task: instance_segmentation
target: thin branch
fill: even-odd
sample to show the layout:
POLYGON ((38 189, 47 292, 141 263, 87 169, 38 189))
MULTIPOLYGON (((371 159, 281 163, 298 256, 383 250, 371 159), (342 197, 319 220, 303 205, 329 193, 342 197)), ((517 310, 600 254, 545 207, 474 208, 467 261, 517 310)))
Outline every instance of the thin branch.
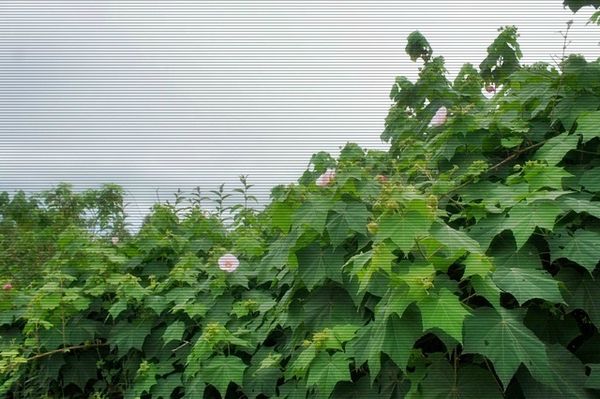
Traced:
POLYGON ((66 353, 72 350, 84 349, 101 347, 110 345, 108 343, 96 343, 92 344, 88 344, 78 345, 62 348, 55 350, 43 353, 27 358, 27 362, 50 356, 59 353, 66 353))
MULTIPOLYGON (((513 160, 522 154, 532 149, 536 148, 545 144, 547 140, 545 140, 527 147, 521 149, 512 154, 505 159, 498 163, 492 166, 486 170, 480 175, 486 174, 500 167, 513 160)), ((471 177, 461 184, 440 197, 442 199, 448 197, 452 193, 464 187, 472 182, 475 177, 471 177)))

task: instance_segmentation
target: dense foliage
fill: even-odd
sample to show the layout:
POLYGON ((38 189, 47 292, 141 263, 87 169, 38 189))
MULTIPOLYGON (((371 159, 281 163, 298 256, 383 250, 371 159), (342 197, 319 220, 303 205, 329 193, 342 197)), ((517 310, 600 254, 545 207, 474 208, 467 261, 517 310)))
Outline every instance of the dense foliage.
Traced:
MULTIPOLYGON (((444 63, 421 34, 412 34, 406 52, 422 64, 417 82, 398 77, 390 94, 393 103, 381 138, 391 144, 390 152, 366 150, 348 143, 337 158, 318 152, 297 184, 274 188, 270 205, 261 213, 249 209, 248 183, 239 192, 245 201, 231 210, 234 219, 225 223, 224 187, 214 193, 220 206, 212 215, 202 210, 199 194, 189 207, 180 195, 175 203, 157 204, 137 235, 112 241, 77 222, 55 229, 49 254, 39 259, 41 279, 30 284, 7 280, 0 295, 0 390, 10 398, 53 397, 96 398, 503 398, 600 398, 600 286, 598 279, 600 232, 600 60, 589 62, 579 55, 565 56, 557 66, 540 63, 523 67, 515 27, 503 28, 478 69, 467 63, 453 83, 447 79, 444 63), (482 92, 496 92, 490 99, 482 92)), ((2 230, 3 240, 28 239, 24 232, 44 231, 47 221, 23 222, 13 211, 2 230)), ((4 222, 9 208, 18 198, 2 197, 4 222)), ((33 209, 26 196, 18 194, 24 209, 33 209)))

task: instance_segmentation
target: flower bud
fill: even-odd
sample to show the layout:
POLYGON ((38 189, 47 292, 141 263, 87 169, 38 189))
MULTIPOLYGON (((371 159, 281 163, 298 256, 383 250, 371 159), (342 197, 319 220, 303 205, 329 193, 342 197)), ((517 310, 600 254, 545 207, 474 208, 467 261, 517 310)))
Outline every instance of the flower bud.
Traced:
POLYGON ((374 222, 371 222, 367 224, 367 229, 369 232, 370 233, 374 235, 378 232, 378 223, 374 222))

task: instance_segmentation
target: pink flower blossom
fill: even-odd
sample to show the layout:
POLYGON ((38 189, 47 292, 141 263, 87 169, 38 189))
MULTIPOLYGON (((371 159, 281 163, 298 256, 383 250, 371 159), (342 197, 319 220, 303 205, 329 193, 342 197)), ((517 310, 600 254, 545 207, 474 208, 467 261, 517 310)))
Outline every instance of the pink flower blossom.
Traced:
POLYGON ((12 290, 13 286, 11 285, 13 284, 7 283, 3 285, 3 290, 7 291, 12 290))
POLYGON ((325 187, 331 184, 335 178, 336 173, 334 169, 327 169, 316 181, 316 185, 320 187, 325 187))
POLYGON ((218 259, 218 264, 220 269, 225 271, 227 272, 231 272, 235 271, 238 267, 239 265, 239 261, 236 256, 235 256, 231 254, 225 254, 218 259))
POLYGON ((388 181, 388 177, 384 175, 377 175, 376 178, 380 183, 384 183, 388 181))
POLYGON ((119 242, 119 238, 117 237, 112 237, 111 240, 113 245, 117 245, 119 242))
POLYGON ((448 111, 446 107, 444 106, 443 106, 438 109, 428 125, 430 127, 435 127, 442 126, 447 120, 448 115, 448 111))

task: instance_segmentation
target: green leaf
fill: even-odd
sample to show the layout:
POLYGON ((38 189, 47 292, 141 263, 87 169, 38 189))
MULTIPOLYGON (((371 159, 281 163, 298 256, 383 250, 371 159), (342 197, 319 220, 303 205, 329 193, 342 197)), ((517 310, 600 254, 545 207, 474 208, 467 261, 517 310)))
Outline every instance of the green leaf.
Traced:
POLYGON ((568 303, 570 309, 581 309, 585 311, 591 320, 596 326, 600 325, 600 284, 598 279, 592 279, 591 276, 583 276, 572 270, 561 271, 557 277, 564 282, 567 288, 565 295, 566 302, 568 303))
POLYGON ((484 278, 477 275, 475 275, 470 278, 470 282, 475 292, 475 294, 484 298, 495 308, 501 308, 500 297, 501 291, 492 280, 490 276, 484 278))
POLYGON ((578 229, 573 234, 569 234, 566 230, 559 231, 550 238, 549 243, 551 251, 551 257, 552 261, 562 258, 568 259, 586 268, 590 274, 595 270, 596 266, 600 260, 598 249, 600 245, 600 233, 595 232, 582 229, 578 229))
POLYGON ((320 234, 322 234, 325 228, 328 213, 332 206, 330 199, 316 198, 305 203, 295 212, 293 221, 295 225, 305 225, 313 229, 320 234))
POLYGON ((528 329, 523 324, 524 313, 519 309, 515 310, 483 308, 479 308, 474 311, 473 316, 465 320, 465 330, 464 353, 477 353, 486 356, 492 363, 496 373, 506 388, 521 364, 525 365, 537 380, 549 367, 549 362, 544 344, 528 329))
POLYGON ((522 369, 517 375, 519 385, 527 398, 535 399, 558 398, 575 398, 590 399, 598 397, 585 389, 586 380, 585 367, 579 359, 561 345, 555 344, 547 347, 547 353, 550 364, 548 371, 543 377, 542 381, 535 381, 522 369))
POLYGON ((157 371, 157 367, 155 363, 151 363, 143 362, 148 366, 144 370, 141 366, 136 375, 133 386, 130 387, 126 392, 124 399, 137 399, 145 392, 149 393, 152 387, 156 385, 157 381, 156 377, 157 371))
POLYGON ((341 214, 337 213, 333 213, 328 222, 326 226, 330 241, 333 246, 336 247, 342 244, 350 234, 350 229, 345 219, 341 214))
POLYGON ((583 175, 580 179, 578 183, 587 191, 596 193, 600 191, 600 167, 596 167, 585 171, 583 175))
POLYGON ((160 399, 170 399, 173 391, 182 385, 181 380, 181 373, 173 373, 164 378, 158 379, 156 381, 156 385, 153 386, 150 392, 153 398, 160 399))
POLYGON ((588 368, 589 366, 591 370, 591 372, 585 383, 585 388, 600 390, 600 364, 588 364, 588 368))
POLYGON ((553 166, 558 164, 570 150, 577 148, 579 137, 575 135, 568 135, 567 133, 563 133, 550 139, 535 153, 534 160, 546 161, 549 165, 553 166))
POLYGON ((342 278, 341 270, 344 263, 344 253, 346 252, 341 249, 321 248, 317 242, 302 250, 297 252, 299 274, 308 289, 311 290, 326 278, 342 283, 342 278))
POLYGON ((357 312, 352 299, 345 289, 331 285, 316 288, 306 299, 304 305, 305 315, 306 313, 305 323, 310 330, 315 331, 320 331, 326 328, 333 328, 337 325, 350 324, 361 324, 361 318, 357 312))
POLYGON ((367 398, 372 399, 376 399, 380 398, 377 386, 371 386, 368 376, 364 376, 354 383, 344 382, 338 383, 330 399, 363 399, 367 398))
POLYGON ((111 348, 118 347, 120 356, 126 354, 130 349, 134 348, 142 351, 142 347, 145 339, 150 333, 151 328, 153 325, 153 320, 141 318, 133 321, 134 322, 121 321, 114 326, 110 332, 109 341, 111 345, 111 348))
POLYGON ((470 314, 468 310, 463 306, 458 297, 448 290, 444 288, 437 294, 432 294, 417 304, 421 312, 424 330, 439 328, 461 343, 463 342, 463 323, 466 316, 470 314))
POLYGON ((422 334, 423 331, 420 313, 411 307, 400 317, 396 314, 392 314, 387 318, 384 329, 381 328, 382 321, 377 324, 374 328, 374 334, 383 334, 383 338, 379 339, 375 337, 373 339, 375 344, 381 343, 379 348, 370 347, 370 350, 381 351, 387 354, 394 363, 402 370, 406 368, 413 348, 415 343, 422 334))
POLYGON ((397 258, 393 253, 395 246, 392 244, 386 244, 386 242, 374 245, 373 250, 371 261, 371 267, 376 270, 379 269, 385 271, 388 275, 392 274, 392 265, 393 261, 397 258))
POLYGON ((579 116, 586 113, 586 111, 596 111, 600 102, 596 96, 588 92, 575 92, 572 96, 565 97, 558 103, 554 109, 554 113, 557 119, 561 121, 566 131, 571 130, 572 126, 579 116))
POLYGON ((497 270, 510 269, 508 268, 517 267, 523 269, 535 269, 542 270, 542 264, 538 249, 533 244, 527 243, 517 251, 516 246, 513 240, 498 240, 498 243, 493 246, 491 250, 491 254, 494 259, 494 264, 497 270))
POLYGON ((452 251, 453 254, 460 253, 464 251, 468 251, 475 254, 482 254, 484 252, 478 242, 471 238, 465 232, 456 230, 442 223, 436 223, 431 230, 432 237, 452 251))
POLYGON ((442 357, 427 368, 427 372, 426 376, 420 383, 421 390, 423 394, 423 398, 434 399, 455 399, 459 398, 498 399, 505 398, 502 392, 499 388, 494 376, 489 370, 469 364, 460 367, 456 370, 442 357))
POLYGON ((563 189, 563 183, 562 185, 563 178, 571 177, 572 175, 564 170, 562 167, 547 165, 537 163, 539 164, 526 165, 524 175, 525 180, 529 183, 530 191, 536 191, 542 188, 547 188, 559 191, 563 189))
POLYGON ((494 272, 493 276, 493 280, 500 289, 510 293, 518 300, 521 305, 529 300, 538 298, 553 303, 565 303, 559 289, 559 282, 553 279, 551 275, 547 272, 542 270, 521 268, 517 266, 499 269, 494 272))
POLYGON ((181 341, 186 328, 185 323, 181 321, 175 321, 168 325, 162 337, 164 345, 174 340, 177 341, 181 341))
POLYGON ((433 286, 433 282, 436 272, 432 264, 424 262, 409 262, 405 261, 400 264, 399 272, 392 275, 387 291, 377 307, 379 313, 384 314, 386 318, 393 313, 401 317, 409 305, 415 301, 419 301, 427 297, 429 289, 433 286))
POLYGON ((470 253, 464 262, 465 268, 463 279, 474 275, 478 275, 482 277, 486 277, 494 268, 494 264, 492 263, 492 259, 484 255, 470 253))
POLYGON ((292 364, 287 367, 286 374, 286 378, 296 377, 303 378, 305 377, 310 365, 317 355, 316 345, 312 344, 302 351, 292 364))
POLYGON ((332 356, 325 352, 321 352, 311 364, 306 381, 307 386, 311 386, 316 385, 319 392, 319 397, 328 398, 338 382, 345 381, 351 381, 348 359, 343 353, 337 352, 332 356))
POLYGON ((332 243, 335 246, 340 245, 347 237, 351 231, 364 235, 367 234, 366 226, 370 213, 364 204, 357 202, 343 203, 345 202, 338 202, 334 208, 334 212, 327 225, 327 229, 332 243))
POLYGON ((517 245, 517 249, 520 249, 526 242, 534 231, 536 227, 544 228, 549 230, 553 229, 556 217, 563 212, 558 205, 550 201, 536 201, 535 203, 527 204, 520 203, 514 206, 508 213, 508 219, 505 220, 503 227, 512 231, 514 237, 517 245))
MULTIPOLYGON (((577 213, 586 213, 599 219, 600 219, 600 201, 592 201, 593 195, 585 193, 577 193, 558 198, 557 201, 558 205, 566 212, 571 210, 577 213)), ((600 182, 600 167, 598 168, 598 181, 600 182)), ((600 184, 599 182, 597 189, 600 191, 600 184)))
POLYGON ((433 222, 432 214, 425 201, 416 200, 411 202, 408 208, 401 214, 385 215, 381 220, 379 226, 379 230, 376 237, 376 241, 379 242, 389 238, 405 253, 410 252, 418 238, 425 237, 429 234, 429 230, 433 222))
POLYGON ((430 45, 424 36, 418 31, 414 31, 407 37, 407 44, 405 50, 413 62, 417 60, 418 58, 422 58, 424 61, 428 61, 431 56, 433 51, 430 45))
POLYGON ((596 137, 600 137, 600 111, 594 111, 592 112, 584 112, 580 114, 577 118, 577 128, 575 133, 582 136, 584 143, 596 137))
POLYGON ((220 392, 222 397, 225 397, 229 384, 233 382, 238 385, 242 386, 244 372, 247 367, 239 357, 233 356, 216 356, 208 361, 206 364, 201 367, 200 372, 203 380, 207 383, 212 385, 220 392))

